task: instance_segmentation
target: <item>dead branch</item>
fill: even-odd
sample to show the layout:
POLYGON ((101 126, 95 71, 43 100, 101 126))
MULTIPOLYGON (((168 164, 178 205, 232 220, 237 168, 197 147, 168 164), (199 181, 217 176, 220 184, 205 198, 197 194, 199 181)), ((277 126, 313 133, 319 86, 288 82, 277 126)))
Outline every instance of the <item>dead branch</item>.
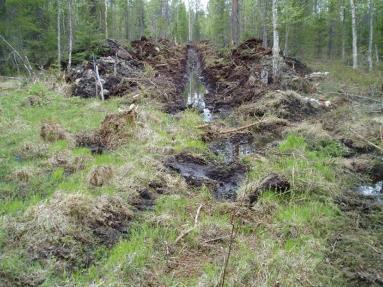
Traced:
POLYGON ((203 204, 200 204, 200 205, 197 210, 195 217, 194 223, 194 227, 196 227, 198 223, 198 220, 200 212, 202 208, 203 204))
POLYGON ((104 93, 103 85, 100 77, 98 67, 95 60, 95 58, 93 55, 93 60, 94 72, 96 76, 96 98, 97 96, 97 86, 99 86, 101 90, 100 92, 101 100, 103 101, 105 100, 104 93))
POLYGON ((225 130, 219 132, 219 134, 223 134, 234 133, 250 128, 255 126, 259 124, 258 122, 256 123, 249 124, 238 128, 229 129, 225 130))
POLYGON ((206 244, 217 241, 223 240, 231 237, 229 236, 231 235, 225 235, 223 236, 217 237, 209 240, 205 240, 204 243, 206 244))
POLYGON ((235 232, 234 217, 234 213, 232 214, 231 223, 232 227, 231 229, 229 245, 227 254, 224 261, 224 265, 223 269, 221 273, 220 279, 217 286, 224 287, 226 274, 227 269, 229 260, 231 255, 233 243, 234 242, 235 232))
POLYGON ((182 232, 176 239, 174 243, 175 246, 182 238, 183 238, 192 231, 194 230, 194 226, 190 228, 185 231, 182 232))
POLYGON ((0 34, 0 38, 14 53, 21 61, 25 69, 28 73, 30 78, 32 77, 32 72, 33 70, 27 57, 25 56, 23 57, 4 37, 4 36, 0 34))
POLYGON ((174 245, 175 245, 183 238, 197 227, 199 215, 203 205, 204 204, 200 204, 196 212, 196 214, 194 220, 194 226, 182 232, 176 239, 174 243, 174 245))

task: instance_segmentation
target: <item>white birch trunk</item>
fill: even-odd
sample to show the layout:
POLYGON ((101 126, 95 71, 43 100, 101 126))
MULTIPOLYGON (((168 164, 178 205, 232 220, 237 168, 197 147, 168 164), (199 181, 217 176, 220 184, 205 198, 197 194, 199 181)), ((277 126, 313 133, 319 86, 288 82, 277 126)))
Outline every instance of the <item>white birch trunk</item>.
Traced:
POLYGON ((189 20, 188 18, 189 22, 188 20, 189 32, 189 38, 188 36, 190 43, 192 40, 192 15, 191 0, 189 0, 189 20))
POLYGON ((340 12, 341 30, 341 35, 342 39, 341 44, 341 56, 343 62, 345 59, 345 30, 344 26, 345 14, 345 6, 342 5, 340 8, 340 12))
POLYGON ((278 22, 278 13, 277 8, 278 0, 272 0, 272 13, 273 33, 273 47, 272 51, 273 57, 272 55, 273 70, 273 74, 274 78, 277 78, 279 73, 280 65, 280 53, 279 43, 278 22))
POLYGON ((105 18, 104 16, 105 24, 105 38, 108 39, 108 0, 105 0, 105 16, 104 14, 105 18))
POLYGON ((57 0, 57 41, 58 61, 58 68, 60 72, 61 70, 61 1, 59 0, 57 0))
POLYGON ((68 71, 71 69, 72 61, 73 40, 73 30, 72 17, 73 13, 72 6, 72 0, 68 0, 68 20, 69 24, 68 47, 68 68, 67 66, 68 71))
POLYGON ((370 73, 373 69, 372 51, 373 39, 373 13, 372 0, 368 0, 369 18, 369 35, 368 54, 368 65, 369 71, 370 73))
POLYGON ((358 56, 357 39, 357 35, 356 18, 356 14, 354 0, 350 0, 351 13, 352 17, 352 51, 353 65, 353 69, 357 69, 358 67, 358 56))

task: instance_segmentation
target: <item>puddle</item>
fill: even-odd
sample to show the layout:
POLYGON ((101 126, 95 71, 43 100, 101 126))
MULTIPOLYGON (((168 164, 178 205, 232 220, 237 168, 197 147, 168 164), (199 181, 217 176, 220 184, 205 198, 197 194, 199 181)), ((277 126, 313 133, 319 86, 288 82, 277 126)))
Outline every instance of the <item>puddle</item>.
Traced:
POLYGON ((208 91, 203 81, 201 64, 198 58, 197 51, 192 47, 188 48, 187 73, 187 84, 183 94, 186 102, 186 106, 197 110, 202 113, 205 122, 209 122, 213 119, 211 111, 207 107, 205 101, 205 96, 207 95, 208 91))
POLYGON ((381 203, 383 203, 383 181, 379 181, 373 185, 365 185, 361 186, 356 189, 357 192, 363 195, 377 198, 377 200, 381 203))
POLYGON ((224 162, 228 163, 240 160, 244 156, 249 155, 254 153, 256 149, 254 139, 251 135, 245 134, 238 134, 226 139, 222 139, 212 142, 209 146, 210 150, 216 154, 216 155, 223 156, 224 162))
POLYGON ((244 166, 239 163, 223 164, 213 163, 186 153, 182 153, 168 159, 165 165, 169 168, 175 170, 183 176, 188 184, 199 187, 200 186, 205 185, 213 190, 214 197, 218 200, 236 200, 236 191, 243 180, 245 176, 246 170, 245 166, 244 166))

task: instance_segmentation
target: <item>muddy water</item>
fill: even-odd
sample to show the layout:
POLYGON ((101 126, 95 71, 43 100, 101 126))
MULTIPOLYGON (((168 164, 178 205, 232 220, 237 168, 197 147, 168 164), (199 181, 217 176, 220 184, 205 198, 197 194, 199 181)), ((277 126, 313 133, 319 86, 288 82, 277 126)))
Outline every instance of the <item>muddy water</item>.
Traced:
POLYGON ((383 181, 380 181, 372 185, 364 185, 357 188, 356 191, 366 196, 368 196, 376 198, 378 202, 383 203, 383 181))
POLYGON ((205 96, 208 92, 207 88, 203 81, 201 64, 198 58, 197 52, 193 47, 189 47, 188 50, 187 75, 186 73, 187 80, 187 84, 183 94, 187 107, 193 108, 201 112, 203 116, 204 122, 209 122, 213 119, 211 111, 207 107, 205 101, 205 96))
MULTIPOLYGON (((181 174, 189 185, 194 186, 200 186, 205 185, 211 189, 216 200, 236 200, 237 194, 237 190, 245 178, 247 168, 238 161, 241 155, 252 153, 254 150, 252 136, 241 134, 236 136, 212 141, 209 145, 211 151, 223 159, 218 161, 201 158, 188 153, 181 153, 167 159, 165 165, 169 168, 181 174)), ((187 72, 187 85, 182 95, 186 106, 198 110, 201 114, 205 122, 211 122, 221 115, 211 113, 205 102, 205 96, 209 93, 202 75, 202 67, 196 50, 191 46, 188 49, 187 72)))

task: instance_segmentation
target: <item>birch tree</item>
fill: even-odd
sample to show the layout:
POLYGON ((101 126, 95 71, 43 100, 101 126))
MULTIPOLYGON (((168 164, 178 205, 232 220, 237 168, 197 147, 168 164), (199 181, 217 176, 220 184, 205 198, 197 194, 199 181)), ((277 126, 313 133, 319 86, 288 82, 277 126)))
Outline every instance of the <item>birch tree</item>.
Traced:
POLYGON ((108 39, 108 0, 105 0, 104 5, 105 3, 105 13, 104 17, 105 27, 105 38, 108 39))
POLYGON ((61 52, 61 1, 59 0, 57 0, 57 47, 58 65, 58 69, 61 70, 61 57, 62 59, 61 52))
POLYGON ((345 7, 342 2, 340 7, 339 16, 340 16, 341 28, 341 58, 344 62, 345 58, 345 30, 344 26, 345 18, 345 7))
POLYGON ((280 56, 279 40, 278 25, 278 9, 277 4, 278 6, 278 0, 272 0, 272 14, 273 34, 273 43, 272 56, 273 72, 273 76, 275 80, 278 76, 280 68, 280 61, 281 63, 280 56))
POLYGON ((369 72, 371 72, 373 68, 372 54, 373 36, 373 9, 372 0, 368 0, 369 19, 369 32, 368 51, 368 62, 369 72))
POLYGON ((68 65, 67 67, 68 71, 71 69, 72 61, 73 39, 73 22, 72 24, 73 13, 72 0, 67 0, 68 2, 68 23, 69 29, 68 42, 68 65))
POLYGON ((354 0, 350 0, 350 4, 352 20, 352 51, 353 65, 353 69, 357 69, 358 67, 358 56, 357 39, 356 12, 354 0))

